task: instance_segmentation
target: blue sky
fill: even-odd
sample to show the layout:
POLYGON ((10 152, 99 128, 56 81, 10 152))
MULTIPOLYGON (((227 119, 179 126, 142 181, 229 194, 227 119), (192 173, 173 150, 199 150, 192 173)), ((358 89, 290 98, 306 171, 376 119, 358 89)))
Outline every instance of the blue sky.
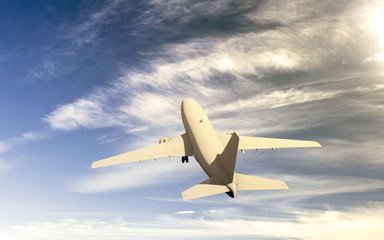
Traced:
POLYGON ((0 36, 0 213, 0 239, 93 239, 202 239, 382 239, 384 220, 384 154, 383 150, 384 84, 384 4, 380 1, 205 1, 0 1, 0 36), (324 146, 320 149, 279 149, 275 151, 250 151, 238 155, 236 171, 240 173, 283 180, 291 189, 284 191, 241 191, 234 200, 224 194, 183 202, 179 193, 207 178, 196 162, 182 165, 180 159, 148 161, 90 170, 93 161, 156 143, 162 137, 176 137, 184 132, 180 114, 180 102, 187 97, 194 98, 202 105, 217 131, 235 131, 241 135, 316 140, 324 146))

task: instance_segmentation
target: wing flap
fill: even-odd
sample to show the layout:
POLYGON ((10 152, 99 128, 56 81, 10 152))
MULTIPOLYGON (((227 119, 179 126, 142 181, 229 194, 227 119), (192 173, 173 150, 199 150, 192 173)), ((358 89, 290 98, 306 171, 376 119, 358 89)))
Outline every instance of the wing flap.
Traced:
POLYGON ((181 193, 182 197, 183 200, 187 200, 199 198, 207 196, 213 195, 230 191, 227 186, 219 184, 214 184, 212 180, 211 179, 207 179, 201 183, 194 186, 186 190, 181 193))
POLYGON ((236 173, 236 177, 237 189, 240 190, 262 190, 283 189, 288 189, 288 186, 283 181, 264 178, 253 176, 252 176, 241 174, 236 173))
MULTIPOLYGON (((282 148, 317 147, 321 147, 321 146, 318 142, 314 141, 296 140, 287 139, 269 138, 256 137, 240 136, 240 139, 238 149, 244 149, 242 150, 251 149, 263 149, 282 148)), ((230 140, 231 135, 229 134, 218 133, 218 135, 222 142, 225 144, 230 140)))
POLYGON ((192 149, 187 135, 184 134, 180 136, 163 143, 158 144, 147 147, 115 156, 97 161, 93 162, 91 167, 96 168, 114 165, 131 162, 135 162, 145 160, 175 156, 192 156, 192 149))

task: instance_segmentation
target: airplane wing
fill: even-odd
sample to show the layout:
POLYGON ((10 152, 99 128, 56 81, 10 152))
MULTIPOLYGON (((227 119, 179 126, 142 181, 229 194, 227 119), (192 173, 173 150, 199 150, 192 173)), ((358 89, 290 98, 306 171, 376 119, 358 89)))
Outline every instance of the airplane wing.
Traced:
POLYGON ((114 165, 131 162, 135 162, 145 160, 161 158, 165 157, 180 156, 192 156, 192 148, 188 138, 187 134, 182 134, 182 135, 171 140, 154 145, 122 154, 101 160, 93 162, 91 168, 96 168, 114 165))
MULTIPOLYGON (((319 143, 315 141, 295 140, 286 139, 268 138, 256 137, 240 136, 240 139, 238 147, 239 150, 254 149, 267 149, 282 148, 315 147, 322 147, 319 143)), ((225 134, 221 133, 217 133, 224 145, 226 145, 232 135, 229 133, 225 134)))

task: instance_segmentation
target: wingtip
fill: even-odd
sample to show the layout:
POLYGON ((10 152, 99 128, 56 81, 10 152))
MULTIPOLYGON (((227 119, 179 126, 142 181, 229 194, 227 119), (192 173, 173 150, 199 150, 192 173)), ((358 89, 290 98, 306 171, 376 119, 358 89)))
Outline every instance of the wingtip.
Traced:
POLYGON ((97 165, 99 165, 98 162, 99 161, 96 161, 91 164, 91 169, 97 168, 101 167, 97 165))
POLYGON ((182 191, 181 196, 183 201, 189 200, 184 196, 183 192, 182 191))

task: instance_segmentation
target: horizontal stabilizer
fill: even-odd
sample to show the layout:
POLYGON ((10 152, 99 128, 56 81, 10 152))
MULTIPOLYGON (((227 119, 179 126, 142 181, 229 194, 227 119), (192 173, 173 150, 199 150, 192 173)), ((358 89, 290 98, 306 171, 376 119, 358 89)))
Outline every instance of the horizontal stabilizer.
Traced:
POLYGON ((288 186, 282 181, 264 178, 252 176, 241 174, 236 173, 236 177, 237 187, 238 190, 253 190, 284 189, 288 189, 288 186))
POLYGON ((212 178, 210 178, 188 189, 181 193, 183 201, 184 200, 188 200, 207 196, 213 195, 230 191, 227 186, 213 183, 212 178))

